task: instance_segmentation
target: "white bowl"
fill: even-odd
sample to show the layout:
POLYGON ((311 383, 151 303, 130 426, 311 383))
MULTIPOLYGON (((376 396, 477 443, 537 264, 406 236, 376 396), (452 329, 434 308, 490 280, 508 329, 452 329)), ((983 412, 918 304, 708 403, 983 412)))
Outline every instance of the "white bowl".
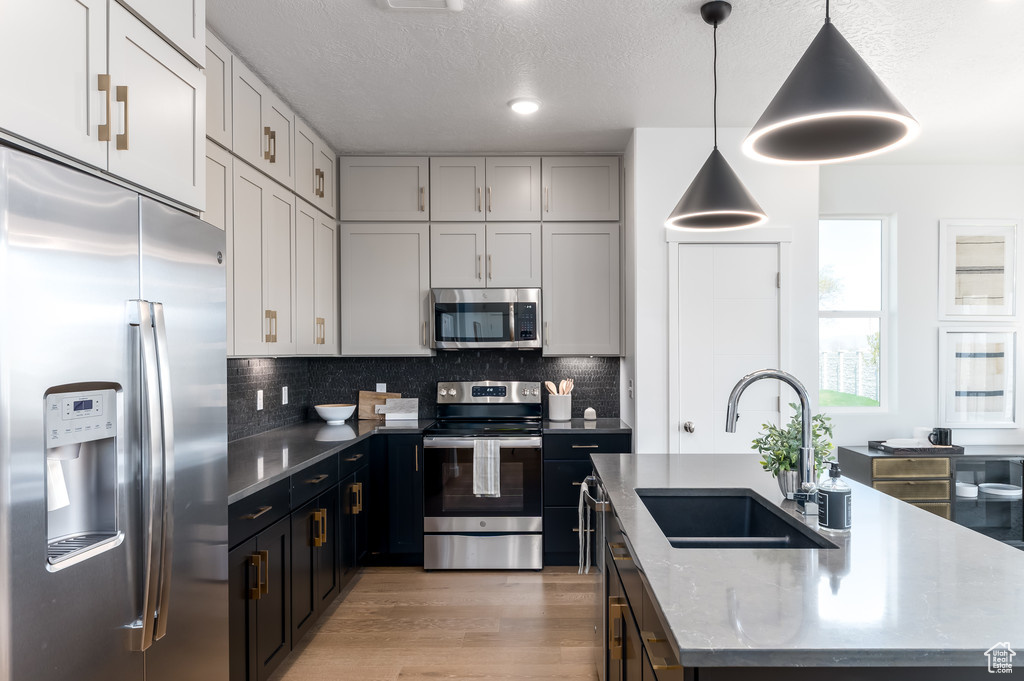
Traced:
POLYGON ((969 483, 957 481, 955 487, 956 496, 967 498, 977 498, 979 489, 977 485, 969 483))
POLYGON ((328 425, 340 425, 355 412, 356 405, 352 404, 328 404, 324 405, 315 405, 315 409, 320 417, 327 421, 328 425))

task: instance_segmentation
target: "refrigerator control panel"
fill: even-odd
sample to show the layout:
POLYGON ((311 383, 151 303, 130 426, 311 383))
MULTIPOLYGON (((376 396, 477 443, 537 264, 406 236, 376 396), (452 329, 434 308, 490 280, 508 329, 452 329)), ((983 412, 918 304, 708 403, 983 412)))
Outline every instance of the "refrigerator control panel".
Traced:
POLYGON ((46 440, 48 448, 97 440, 115 436, 116 430, 115 399, 116 393, 113 389, 75 393, 54 393, 46 396, 46 440))

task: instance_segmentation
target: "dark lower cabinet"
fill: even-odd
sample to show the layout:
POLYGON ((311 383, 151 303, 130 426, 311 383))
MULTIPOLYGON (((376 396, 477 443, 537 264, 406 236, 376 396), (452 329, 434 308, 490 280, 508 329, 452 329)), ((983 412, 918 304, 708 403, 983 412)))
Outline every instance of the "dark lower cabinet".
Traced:
POLYGON ((368 467, 364 466, 345 478, 339 486, 341 497, 341 517, 338 540, 341 551, 341 585, 343 589, 355 576, 359 567, 365 564, 367 553, 368 517, 367 504, 368 478, 368 467))
POLYGON ((265 681, 291 650, 291 579, 290 568, 291 522, 289 517, 285 517, 238 546, 229 553, 229 586, 231 597, 229 610, 230 681, 265 681))
POLYGON ((371 502, 370 525, 362 525, 368 533, 368 545, 373 563, 397 565, 422 565, 424 501, 422 436, 418 434, 390 434, 371 462, 369 474, 369 484, 375 493, 371 502))
POLYGON ((336 485, 313 499, 291 514, 292 602, 292 638, 295 643, 305 634, 320 614, 340 592, 342 572, 342 553, 339 538, 340 505, 339 486, 336 485))

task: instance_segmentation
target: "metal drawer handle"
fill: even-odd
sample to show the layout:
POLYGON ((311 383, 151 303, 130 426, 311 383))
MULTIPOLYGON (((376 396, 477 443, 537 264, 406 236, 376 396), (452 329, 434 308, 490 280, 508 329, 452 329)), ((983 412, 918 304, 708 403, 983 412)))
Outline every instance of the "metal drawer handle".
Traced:
POLYGON ((623 597, 609 597, 608 610, 609 619, 608 626, 608 646, 610 659, 617 660, 623 659, 623 638, 621 633, 616 631, 622 621, 621 612, 625 611, 627 605, 623 597))
MULTIPOLYGON (((586 533, 592 533, 596 530, 592 529, 585 529, 587 530, 582 530, 586 533)), ((578 528, 573 528, 572 531, 573 532, 579 533, 581 530, 578 528)))
POLYGON ((632 557, 624 543, 609 543, 609 548, 611 549, 613 560, 620 561, 631 561, 632 557), (617 555, 615 551, 620 550, 626 551, 626 555, 617 555))
POLYGON ((306 484, 318 484, 322 482, 328 478, 330 474, 321 474, 313 478, 306 480, 306 484))
POLYGON ((584 445, 577 445, 575 444, 570 447, 574 449, 594 448, 598 448, 601 446, 596 444, 584 445))
POLYGON ((358 453, 351 457, 345 459, 346 462, 354 462, 362 458, 363 457, 363 453, 358 453))
POLYGON ((105 101, 106 123, 98 125, 98 141, 109 142, 112 127, 111 120, 111 78, 109 74, 98 74, 98 89, 105 93, 105 101))
POLYGON ((249 514, 242 516, 242 519, 247 520, 253 520, 258 518, 270 511, 274 507, 270 506, 261 506, 257 512, 249 514))
POLYGON ((671 664, 667 662, 665 658, 661 657, 662 658, 651 658, 651 665, 653 670, 678 670, 684 668, 679 664, 671 664))
POLYGON ((249 588, 248 592, 250 600, 259 600, 261 596, 260 584, 261 568, 261 556, 257 553, 249 555, 249 583, 256 585, 249 588), (255 578, 253 578, 253 572, 252 568, 255 568, 255 578))
POLYGON ((641 635, 644 640, 649 643, 662 643, 668 640, 663 638, 658 638, 657 635, 652 632, 648 631, 642 631, 641 635))
POLYGON ((124 103, 124 134, 116 134, 116 150, 129 150, 129 97, 128 86, 119 86, 115 87, 116 101, 124 103))
POLYGON ((261 580, 259 584, 260 595, 266 595, 269 591, 269 583, 270 579, 269 574, 269 551, 263 550, 265 551, 258 551, 263 565, 265 580, 261 580))
POLYGON ((322 546, 323 540, 323 534, 321 524, 321 510, 313 510, 312 517, 312 523, 311 528, 313 532, 312 541, 313 548, 322 546))
POLYGON ((476 212, 482 212, 481 201, 481 187, 477 186, 476 189, 476 212))

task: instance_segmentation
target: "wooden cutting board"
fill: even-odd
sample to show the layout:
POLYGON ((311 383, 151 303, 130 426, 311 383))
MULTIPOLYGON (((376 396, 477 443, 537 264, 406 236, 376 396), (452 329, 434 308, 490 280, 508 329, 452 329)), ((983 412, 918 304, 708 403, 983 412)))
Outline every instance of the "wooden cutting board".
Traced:
POLYGON ((358 419, 363 420, 379 420, 383 418, 383 415, 375 413, 374 405, 384 405, 387 399, 401 398, 401 394, 399 393, 364 391, 359 391, 358 404, 358 419))

